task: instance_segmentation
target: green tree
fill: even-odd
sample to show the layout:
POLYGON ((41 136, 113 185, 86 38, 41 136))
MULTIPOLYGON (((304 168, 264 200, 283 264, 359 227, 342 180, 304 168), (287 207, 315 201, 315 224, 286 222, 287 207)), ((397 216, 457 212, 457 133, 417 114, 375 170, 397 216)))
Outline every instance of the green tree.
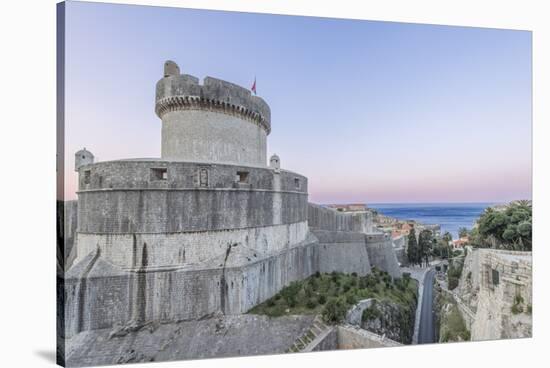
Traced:
POLYGON ((441 238, 443 240, 447 243, 447 246, 449 242, 452 241, 452 236, 450 232, 446 231, 441 238))
POLYGON ((407 257, 410 264, 414 265, 418 263, 418 245, 416 237, 416 233, 414 227, 410 230, 408 237, 407 253, 407 257))
POLYGON ((499 248, 515 250, 526 250, 528 251, 532 249, 532 207, 530 201, 517 201, 511 203, 503 209, 487 208, 478 220, 478 227, 475 239, 476 246, 499 248))
POLYGON ((429 257, 431 253, 433 244, 433 235, 432 231, 426 229, 421 231, 419 235, 418 246, 419 249, 417 257, 419 262, 421 266, 424 261, 427 266, 429 263, 429 257))
POLYGON ((332 323, 337 323, 341 322, 344 318, 347 310, 346 302, 340 298, 331 298, 324 306, 321 313, 322 317, 325 322, 332 323))
POLYGON ((466 237, 469 236, 469 232, 467 228, 463 227, 460 227, 458 230, 458 234, 460 238, 466 237))

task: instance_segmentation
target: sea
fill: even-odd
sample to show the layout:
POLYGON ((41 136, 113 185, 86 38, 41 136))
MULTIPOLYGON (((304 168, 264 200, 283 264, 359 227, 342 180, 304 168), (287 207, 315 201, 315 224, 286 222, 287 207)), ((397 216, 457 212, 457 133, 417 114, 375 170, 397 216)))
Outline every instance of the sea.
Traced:
POLYGON ((402 203, 393 203, 391 204, 368 204, 368 207, 375 209, 381 214, 403 220, 413 220, 425 224, 439 224, 441 227, 441 235, 447 231, 451 233, 454 239, 458 239, 458 229, 464 227, 470 230, 476 221, 486 208, 493 206, 497 203, 402 203))

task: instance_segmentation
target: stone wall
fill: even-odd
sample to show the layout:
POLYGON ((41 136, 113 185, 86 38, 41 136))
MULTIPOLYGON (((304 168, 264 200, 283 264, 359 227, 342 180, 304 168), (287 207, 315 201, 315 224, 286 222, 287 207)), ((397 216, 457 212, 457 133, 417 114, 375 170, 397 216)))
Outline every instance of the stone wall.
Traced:
POLYGON ((393 246, 391 237, 385 233, 373 232, 371 212, 340 212, 332 209, 309 203, 308 208, 308 224, 313 233, 318 237, 321 245, 321 268, 324 273, 333 270, 344 272, 356 272, 362 274, 370 273, 370 267, 375 266, 387 272, 393 277, 401 277, 398 261, 393 246))
POLYGON ((397 258, 390 235, 388 234, 381 233, 377 234, 366 234, 366 241, 369 260, 372 267, 376 267, 389 273, 392 277, 396 278, 401 277, 401 272, 397 258))
POLYGON ((77 220, 78 202, 75 200, 71 201, 67 201, 63 202, 64 216, 64 269, 69 269, 74 260, 75 256, 74 247, 76 234, 77 224, 77 220))
POLYGON ((313 325, 313 316, 284 316, 276 318, 253 314, 233 316, 216 316, 198 321, 186 321, 164 324, 153 324, 141 329, 126 331, 113 335, 110 329, 83 332, 78 336, 67 340, 67 359, 66 363, 68 367, 96 366, 126 363, 171 361, 186 359, 197 359, 284 353, 296 339, 304 334, 313 325))
POLYGON ((345 231, 350 232, 369 233, 373 231, 372 217, 372 213, 367 211, 363 212, 340 212, 333 209, 310 203, 308 203, 308 221, 309 227, 313 230, 345 231))
POLYGON ((222 165, 212 165, 205 167, 199 164, 138 161, 113 161, 80 167, 80 184, 78 212, 78 231, 89 233, 164 233, 190 231, 220 230, 294 223, 307 220, 307 179, 300 175, 288 172, 275 173, 273 170, 222 165), (166 170, 167 179, 159 180, 154 176, 157 169, 166 170), (246 183, 239 183, 236 178, 240 172, 247 173, 246 183))
POLYGON ((347 324, 360 327, 362 323, 362 316, 364 311, 372 305, 374 298, 365 299, 360 301, 355 305, 347 312, 345 320, 347 324))
POLYGON ((351 273, 355 272, 359 275, 365 275, 371 272, 371 268, 365 240, 365 234, 352 232, 320 230, 313 230, 312 233, 316 236, 319 241, 319 271, 325 273, 329 273, 333 271, 347 273, 351 273))
POLYGON ((471 247, 467 247, 467 254, 464 260, 463 270, 457 287, 454 291, 460 298, 463 303, 470 309, 475 312, 477 308, 478 298, 480 289, 481 277, 480 253, 479 250, 475 250, 471 247))
POLYGON ((219 311, 225 314, 240 314, 271 297, 290 282, 305 278, 317 271, 319 267, 318 244, 312 239, 290 249, 286 249, 277 254, 258 260, 238 249, 228 251, 225 259, 220 260, 219 267, 205 268, 193 267, 173 269, 165 268, 146 268, 147 257, 146 248, 141 248, 142 253, 138 258, 138 266, 131 270, 123 270, 113 266, 101 258, 101 251, 97 250, 86 257, 68 272, 65 279, 66 331, 69 336, 85 330, 109 328, 117 324, 144 323, 151 321, 169 322, 200 318, 219 311), (226 266, 238 263, 240 266, 226 266), (248 260, 244 266, 242 260, 248 260))
POLYGON ((507 338, 528 337, 532 336, 532 318, 530 309, 532 304, 532 257, 531 252, 520 252, 490 249, 476 249, 468 248, 468 254, 466 258, 459 285, 454 293, 460 311, 471 330, 471 340, 486 340, 507 338))
POLYGON ((352 326, 343 325, 337 327, 338 343, 338 349, 357 349, 370 348, 389 347, 402 346, 402 344, 386 338, 366 330, 352 326))
POLYGON ((330 327, 320 335, 315 338, 307 347, 302 350, 302 352, 322 351, 326 351, 335 350, 338 348, 338 338, 337 327, 334 326, 330 327))
POLYGON ((302 352, 323 351, 354 349, 377 348, 384 347, 391 347, 402 346, 402 344, 358 327, 345 324, 347 325, 339 325, 329 328, 324 334, 319 336, 306 347, 302 352))
POLYGON ((271 226, 245 228, 214 231, 170 233, 164 234, 110 234, 78 233, 78 251, 77 262, 100 246, 103 257, 112 263, 123 268, 130 268, 135 267, 145 243, 148 247, 148 267, 166 267, 210 263, 225 255, 228 245, 236 245, 245 248, 256 258, 264 258, 270 254, 279 252, 305 240, 308 235, 308 225, 305 221, 296 223, 271 226))

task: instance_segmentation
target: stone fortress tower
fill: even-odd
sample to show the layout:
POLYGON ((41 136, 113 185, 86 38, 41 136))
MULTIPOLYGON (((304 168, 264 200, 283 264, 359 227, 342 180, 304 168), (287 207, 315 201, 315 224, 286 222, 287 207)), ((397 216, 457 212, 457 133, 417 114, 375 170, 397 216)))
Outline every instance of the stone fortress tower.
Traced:
POLYGON ((155 112, 162 120, 162 159, 242 165, 262 167, 266 167, 266 141, 271 129, 270 108, 262 98, 251 95, 250 91, 234 84, 209 77, 205 78, 201 86, 197 78, 186 74, 180 74, 178 66, 173 61, 167 61, 165 65, 164 78, 157 83, 155 112))
POLYGON ((341 213, 308 203, 308 178, 281 168, 280 158, 274 154, 267 166, 266 141, 271 129, 270 108, 264 100, 251 94, 249 90, 222 80, 206 77, 201 84, 196 77, 181 73, 175 62, 167 61, 164 67, 164 77, 157 82, 155 110, 162 122, 162 150, 160 159, 135 159, 95 162, 92 153, 85 149, 77 152, 75 166, 79 174, 76 233, 65 275, 65 323, 68 337, 86 330, 110 328, 116 325, 141 324, 151 321, 167 322, 205 317, 213 313, 240 314, 271 297, 290 282, 307 277, 317 271, 324 272, 338 271, 365 274, 375 265, 398 277, 400 270, 388 235, 373 233, 370 213, 341 213))

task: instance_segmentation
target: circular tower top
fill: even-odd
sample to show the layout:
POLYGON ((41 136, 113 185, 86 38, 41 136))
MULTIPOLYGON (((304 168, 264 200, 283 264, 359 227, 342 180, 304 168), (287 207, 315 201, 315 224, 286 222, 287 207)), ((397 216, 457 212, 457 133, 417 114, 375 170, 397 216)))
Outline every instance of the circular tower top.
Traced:
POLYGON ((252 95, 250 90, 226 81, 206 76, 201 85, 198 78, 187 74, 180 74, 180 68, 172 61, 167 61, 164 65, 164 77, 158 81, 156 88, 155 111, 162 121, 162 159, 201 162, 225 163, 266 167, 266 141, 271 129, 270 118, 270 108, 262 98, 252 95))

